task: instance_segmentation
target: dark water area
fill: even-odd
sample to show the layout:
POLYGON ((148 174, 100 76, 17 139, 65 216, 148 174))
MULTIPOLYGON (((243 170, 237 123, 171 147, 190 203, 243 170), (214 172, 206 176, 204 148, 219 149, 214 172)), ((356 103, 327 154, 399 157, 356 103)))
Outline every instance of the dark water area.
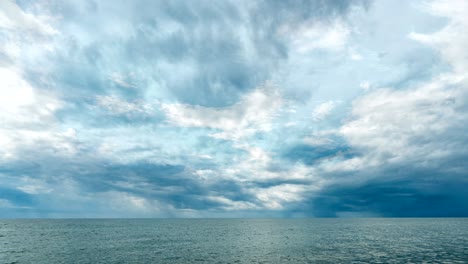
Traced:
POLYGON ((0 220, 0 263, 425 263, 468 263, 468 218, 442 219, 386 219, 151 219, 23 220, 0 220))

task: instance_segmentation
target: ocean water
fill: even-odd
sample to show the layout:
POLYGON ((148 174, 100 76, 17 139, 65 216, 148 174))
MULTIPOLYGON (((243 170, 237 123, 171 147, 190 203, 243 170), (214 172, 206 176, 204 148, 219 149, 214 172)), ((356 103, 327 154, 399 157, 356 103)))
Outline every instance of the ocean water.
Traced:
POLYGON ((249 263, 455 263, 468 263, 468 219, 114 219, 87 220, 0 220, 0 263, 249 263))

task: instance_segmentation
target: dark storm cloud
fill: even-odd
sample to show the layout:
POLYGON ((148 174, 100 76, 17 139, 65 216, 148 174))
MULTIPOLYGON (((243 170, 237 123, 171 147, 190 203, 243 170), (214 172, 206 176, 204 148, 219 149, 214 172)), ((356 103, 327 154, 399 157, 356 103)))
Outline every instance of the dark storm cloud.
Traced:
MULTIPOLYGON (((341 185, 331 186, 323 190, 311 200, 310 207, 313 216, 333 217, 350 215, 353 216, 370 216, 368 215, 391 217, 458 217, 468 215, 468 207, 465 202, 468 198, 468 196, 465 191, 468 186, 468 181, 460 179, 451 179, 453 180, 441 179, 437 180, 432 178, 427 181, 423 176, 413 179, 410 177, 398 180, 375 180, 359 184, 341 185)), ((447 175, 437 175, 443 178, 447 175)))
POLYGON ((5 200, 9 202, 15 207, 31 206, 34 205, 34 200, 33 196, 29 194, 19 190, 13 188, 9 188, 1 187, 0 190, 0 200, 5 200))

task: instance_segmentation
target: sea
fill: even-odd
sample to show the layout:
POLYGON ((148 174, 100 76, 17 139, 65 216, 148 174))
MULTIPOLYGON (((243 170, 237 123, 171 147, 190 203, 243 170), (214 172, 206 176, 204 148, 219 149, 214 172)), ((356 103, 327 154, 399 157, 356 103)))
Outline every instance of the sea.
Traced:
POLYGON ((327 218, 310 219, 36 219, 32 220, 20 219, 0 220, 0 263, 208 263, 468 263, 468 218, 462 218, 368 218, 345 218, 341 219, 327 218))

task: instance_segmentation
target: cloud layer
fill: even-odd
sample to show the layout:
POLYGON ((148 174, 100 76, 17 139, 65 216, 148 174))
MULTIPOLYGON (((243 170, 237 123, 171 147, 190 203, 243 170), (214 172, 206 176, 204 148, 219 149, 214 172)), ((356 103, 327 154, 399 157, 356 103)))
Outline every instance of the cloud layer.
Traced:
POLYGON ((466 132, 468 121, 468 36, 468 5, 462 0, 401 2, 389 1, 232 1, 167 2, 163 1, 49 1, 40 3, 8 0, 0 4, 0 217, 217 217, 386 216, 468 216, 466 203, 468 143, 466 132), (396 11, 400 19, 390 24, 396 11))

